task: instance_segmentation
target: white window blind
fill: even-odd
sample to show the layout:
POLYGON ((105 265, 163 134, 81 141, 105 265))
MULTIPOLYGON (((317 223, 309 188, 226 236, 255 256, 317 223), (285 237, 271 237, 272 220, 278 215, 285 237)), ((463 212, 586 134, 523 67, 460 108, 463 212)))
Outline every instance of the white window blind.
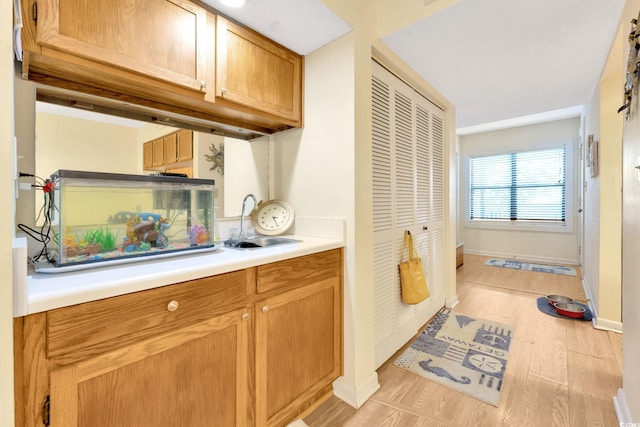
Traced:
POLYGON ((469 158, 469 210, 470 220, 515 221, 536 221, 565 223, 566 218, 566 148, 557 148, 469 158))

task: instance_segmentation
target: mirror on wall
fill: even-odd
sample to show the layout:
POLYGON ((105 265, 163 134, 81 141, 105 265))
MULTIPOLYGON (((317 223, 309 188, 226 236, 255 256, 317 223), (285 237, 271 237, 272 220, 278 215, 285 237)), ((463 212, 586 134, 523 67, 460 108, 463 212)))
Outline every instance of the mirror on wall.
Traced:
MULTIPOLYGON (((151 174, 160 171, 175 173, 185 173, 192 178, 215 179, 215 196, 214 205, 217 218, 239 217, 245 194, 252 193, 260 200, 268 199, 268 177, 269 137, 265 136, 248 141, 189 129, 185 130, 191 140, 192 158, 171 164, 144 169, 144 144, 180 132, 184 129, 167 124, 150 123, 36 100, 35 131, 35 168, 37 177, 47 178, 59 169, 132 174, 151 174)), ((36 210, 41 200, 36 200, 36 210)))

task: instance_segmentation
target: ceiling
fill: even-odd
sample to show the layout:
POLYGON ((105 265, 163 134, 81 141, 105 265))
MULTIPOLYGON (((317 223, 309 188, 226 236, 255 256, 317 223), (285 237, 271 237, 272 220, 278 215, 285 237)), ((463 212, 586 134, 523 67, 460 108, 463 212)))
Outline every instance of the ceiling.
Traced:
POLYGON ((453 6, 384 38, 384 42, 406 62, 456 106, 457 128, 466 127, 572 107, 589 102, 595 90, 617 28, 624 0, 463 0, 453 6))
MULTIPOLYGON (((595 90, 617 27, 625 0, 461 0, 456 4, 382 38, 383 42, 443 95, 455 105, 458 130, 532 115, 543 119, 558 113, 562 116, 578 115, 579 106, 589 102, 595 90)), ((204 0, 212 7, 299 53, 307 54, 348 32, 352 29, 318 0, 246 0, 245 7, 234 9, 222 5, 219 0, 204 0)))
POLYGON ((351 31, 351 27, 336 15, 319 0, 245 0, 244 6, 237 8, 227 6, 220 0, 201 0, 218 11, 253 29, 299 54, 305 55, 351 31))

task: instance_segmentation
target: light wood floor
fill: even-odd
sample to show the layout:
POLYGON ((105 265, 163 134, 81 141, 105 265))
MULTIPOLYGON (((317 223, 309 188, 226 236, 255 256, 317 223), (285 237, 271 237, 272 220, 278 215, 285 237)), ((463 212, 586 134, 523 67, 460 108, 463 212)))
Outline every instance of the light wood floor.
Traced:
POLYGON ((453 310, 464 314, 514 325, 516 330, 508 361, 500 404, 496 407, 460 393, 393 365, 394 356, 378 370, 380 388, 358 411, 333 396, 303 420, 312 427, 335 426, 462 426, 572 427, 593 426, 614 427, 619 425, 611 399, 622 385, 621 372, 622 337, 618 334, 593 329, 591 322, 560 319, 541 313, 536 306, 536 297, 548 294, 568 295, 577 300, 586 301, 579 278, 485 266, 486 257, 467 255, 457 274, 459 305, 453 310))

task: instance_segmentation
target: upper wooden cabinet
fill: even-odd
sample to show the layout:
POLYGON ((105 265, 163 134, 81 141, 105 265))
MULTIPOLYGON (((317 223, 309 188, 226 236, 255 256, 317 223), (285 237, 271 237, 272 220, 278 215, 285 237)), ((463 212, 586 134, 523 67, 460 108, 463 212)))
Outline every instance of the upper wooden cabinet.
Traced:
MULTIPOLYGON (((211 132, 247 139, 302 125, 302 86, 303 58, 255 32, 215 15, 215 11, 200 3, 183 0, 153 0, 88 2, 84 0, 20 0, 24 26, 21 33, 23 52, 22 77, 46 85, 70 90, 75 93, 92 95, 90 102, 102 107, 121 109, 140 120, 150 114, 148 108, 172 114, 171 118, 192 125, 208 119, 211 132)), ((64 94, 65 102, 85 102, 87 98, 67 99, 64 94)))
POLYGON ((143 170, 153 170, 166 171, 170 168, 174 169, 184 167, 191 167, 193 164, 193 132, 190 130, 180 130, 144 143, 143 146, 143 170))
POLYGON ((217 20, 216 57, 216 97, 269 113, 275 114, 293 121, 301 121, 302 65, 302 57, 276 44, 257 33, 218 16, 217 20))
POLYGON ((176 162, 180 162, 193 159, 193 132, 189 130, 181 130, 176 133, 176 162))
POLYGON ((153 167, 153 143, 154 142, 150 141, 148 142, 143 144, 143 169, 148 169, 152 167, 153 167))
POLYGON ((55 57, 62 53, 127 70, 198 92, 206 92, 207 83, 205 66, 207 45, 203 41, 207 38, 205 30, 206 22, 205 10, 189 2, 180 0, 141 0, 134 2, 126 2, 115 0, 105 0, 98 2, 87 2, 83 0, 38 0, 37 41, 43 54, 55 57))

